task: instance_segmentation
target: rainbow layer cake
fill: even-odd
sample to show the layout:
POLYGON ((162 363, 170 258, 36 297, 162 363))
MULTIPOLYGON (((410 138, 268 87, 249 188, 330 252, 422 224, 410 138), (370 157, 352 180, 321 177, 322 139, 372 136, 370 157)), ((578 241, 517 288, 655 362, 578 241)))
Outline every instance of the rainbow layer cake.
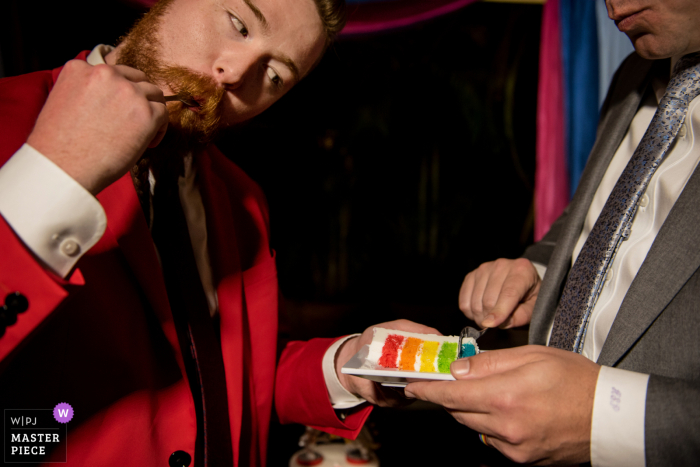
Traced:
MULTIPOLYGON (((406 371, 450 373, 450 364, 458 358, 459 336, 441 336, 433 334, 420 334, 382 328, 373 328, 373 338, 366 361, 381 368, 391 368, 406 371)), ((475 339, 464 337, 462 344, 462 357, 472 356, 479 352, 475 339)))

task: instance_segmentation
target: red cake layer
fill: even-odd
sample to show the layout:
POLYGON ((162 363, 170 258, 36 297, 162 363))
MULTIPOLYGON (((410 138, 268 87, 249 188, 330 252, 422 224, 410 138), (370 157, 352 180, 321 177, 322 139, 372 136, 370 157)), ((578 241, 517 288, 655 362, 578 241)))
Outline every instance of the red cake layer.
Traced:
POLYGON ((387 337, 383 347, 381 356, 378 362, 380 366, 387 368, 397 368, 397 363, 398 353, 406 337, 396 334, 391 334, 387 337))

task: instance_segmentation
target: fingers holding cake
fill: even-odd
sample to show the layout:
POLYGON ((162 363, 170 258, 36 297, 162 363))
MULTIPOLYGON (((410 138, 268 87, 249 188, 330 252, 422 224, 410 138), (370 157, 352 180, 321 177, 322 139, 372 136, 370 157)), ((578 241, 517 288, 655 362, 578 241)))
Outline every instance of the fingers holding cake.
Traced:
MULTIPOLYGON (((372 346, 375 338, 375 329, 379 330, 380 335, 385 339, 388 335, 428 335, 435 336, 435 340, 441 337, 440 332, 434 328, 407 320, 397 320, 369 327, 359 336, 349 339, 341 346, 336 355, 336 372, 341 383, 349 392, 365 399, 370 403, 381 406, 391 406, 404 405, 408 403, 402 392, 392 388, 384 387, 367 379, 342 373, 341 368, 358 352, 365 346, 372 346)), ((415 355, 418 351, 416 343, 412 342, 412 353, 415 361, 415 355)), ((432 354, 437 356, 437 349, 433 349, 432 354)), ((449 361, 446 367, 449 373, 449 361)))

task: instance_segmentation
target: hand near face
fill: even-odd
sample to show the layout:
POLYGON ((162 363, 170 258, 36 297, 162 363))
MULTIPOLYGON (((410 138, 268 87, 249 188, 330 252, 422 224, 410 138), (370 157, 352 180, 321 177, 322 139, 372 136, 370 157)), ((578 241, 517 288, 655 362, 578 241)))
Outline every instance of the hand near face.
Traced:
POLYGON ((397 320, 372 326, 366 329, 361 336, 347 340, 338 351, 336 359, 336 372, 341 383, 348 391, 365 399, 372 404, 382 406, 396 406, 405 405, 411 401, 406 399, 401 392, 391 388, 387 388, 367 379, 341 373, 342 366, 365 345, 369 345, 372 340, 374 327, 378 327, 410 332, 442 335, 436 329, 406 320, 397 320))
POLYGON ((499 327, 508 328, 521 326, 530 322, 533 309, 540 287, 541 280, 535 268, 529 260, 521 258, 516 260, 501 259, 483 264, 466 276, 459 292, 459 307, 467 317, 475 321, 478 326, 485 327, 499 327))
POLYGON ((411 383, 405 389, 406 395, 441 405, 459 422, 487 436, 488 443, 516 462, 523 463, 571 465, 588 461, 590 457, 590 436, 594 393, 600 366, 576 353, 540 346, 526 346, 510 349, 490 351, 453 362, 451 370, 457 381, 411 383))
POLYGON ((146 76, 138 70, 120 65, 112 66, 104 65, 92 66, 80 60, 72 60, 65 65, 40 114, 27 142, 33 147, 55 163, 91 193, 96 194, 126 173, 140 157, 147 147, 157 145, 167 130, 168 115, 161 90, 146 80, 146 76))

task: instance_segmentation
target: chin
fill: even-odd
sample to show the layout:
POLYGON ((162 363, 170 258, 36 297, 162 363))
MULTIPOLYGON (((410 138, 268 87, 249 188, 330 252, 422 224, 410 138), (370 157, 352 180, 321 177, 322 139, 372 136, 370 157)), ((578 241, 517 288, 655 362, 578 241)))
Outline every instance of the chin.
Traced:
POLYGON ((664 59, 684 54, 684 49, 673 44, 664 43, 651 34, 644 34, 635 38, 631 38, 632 43, 638 55, 645 59, 652 60, 664 59))

